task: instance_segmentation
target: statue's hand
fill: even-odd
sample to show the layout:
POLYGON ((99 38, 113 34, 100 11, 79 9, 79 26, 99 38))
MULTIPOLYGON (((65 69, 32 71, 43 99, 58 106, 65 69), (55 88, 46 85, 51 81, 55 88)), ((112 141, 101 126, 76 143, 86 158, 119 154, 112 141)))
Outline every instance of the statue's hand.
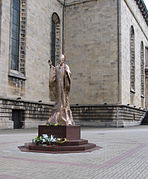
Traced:
POLYGON ((51 68, 52 64, 51 60, 48 60, 48 63, 51 68))

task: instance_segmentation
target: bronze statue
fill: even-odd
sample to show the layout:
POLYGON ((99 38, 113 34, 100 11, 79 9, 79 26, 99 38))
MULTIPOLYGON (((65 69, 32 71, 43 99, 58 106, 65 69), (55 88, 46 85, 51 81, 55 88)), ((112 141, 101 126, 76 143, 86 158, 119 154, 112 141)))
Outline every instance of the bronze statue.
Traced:
POLYGON ((60 64, 59 64, 54 67, 51 62, 51 60, 48 61, 50 68, 50 76, 49 83, 50 93, 55 100, 55 105, 53 109, 52 116, 49 118, 48 123, 66 125, 66 126, 71 125, 75 125, 74 121, 73 120, 72 113, 70 109, 69 99, 69 95, 71 83, 71 74, 70 69, 68 65, 64 63, 65 59, 64 55, 61 55, 60 58, 60 64))

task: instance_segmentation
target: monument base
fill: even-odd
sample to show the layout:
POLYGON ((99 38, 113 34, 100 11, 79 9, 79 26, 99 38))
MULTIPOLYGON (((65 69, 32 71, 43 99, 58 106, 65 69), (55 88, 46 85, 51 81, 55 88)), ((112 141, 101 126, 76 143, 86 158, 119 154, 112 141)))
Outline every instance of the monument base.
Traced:
POLYGON ((68 140, 64 143, 57 143, 53 145, 39 144, 39 145, 32 143, 26 143, 24 144, 26 145, 22 146, 17 147, 23 152, 30 152, 49 153, 69 153, 86 152, 90 152, 94 150, 96 150, 102 148, 95 145, 97 144, 89 143, 88 144, 88 140, 82 139, 81 140, 80 133, 80 126, 48 126, 40 125, 42 126, 38 126, 38 136, 43 136, 41 135, 46 134, 49 136, 53 135, 54 137, 59 138, 65 138, 68 140))

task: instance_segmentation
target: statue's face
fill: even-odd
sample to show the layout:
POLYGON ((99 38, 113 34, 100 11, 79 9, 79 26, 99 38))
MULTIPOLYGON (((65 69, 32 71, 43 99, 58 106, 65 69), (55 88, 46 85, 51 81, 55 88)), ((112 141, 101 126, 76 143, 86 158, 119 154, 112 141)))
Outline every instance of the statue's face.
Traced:
POLYGON ((65 58, 63 54, 60 56, 60 63, 63 64, 64 62, 64 60, 65 58))

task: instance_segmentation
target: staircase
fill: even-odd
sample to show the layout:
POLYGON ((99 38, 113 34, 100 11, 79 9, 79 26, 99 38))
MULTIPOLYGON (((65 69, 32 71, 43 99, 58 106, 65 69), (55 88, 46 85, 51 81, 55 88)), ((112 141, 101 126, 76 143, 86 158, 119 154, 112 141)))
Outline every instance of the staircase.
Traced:
POLYGON ((141 125, 148 125, 148 111, 147 111, 141 123, 141 125))

